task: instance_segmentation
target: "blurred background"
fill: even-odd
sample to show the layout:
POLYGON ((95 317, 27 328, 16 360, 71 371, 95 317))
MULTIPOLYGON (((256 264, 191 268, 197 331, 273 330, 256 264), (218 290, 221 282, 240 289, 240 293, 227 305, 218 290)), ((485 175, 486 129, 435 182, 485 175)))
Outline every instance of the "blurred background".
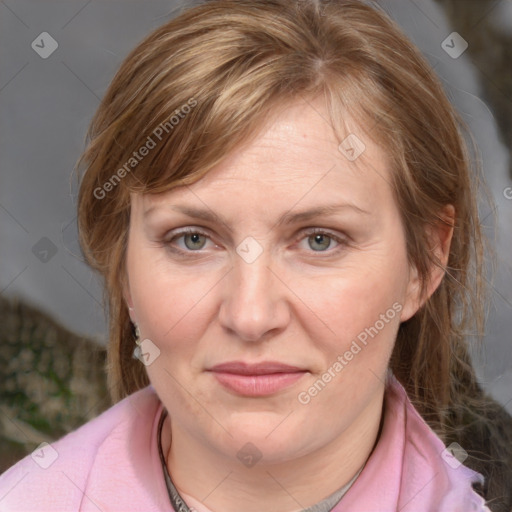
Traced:
MULTIPOLYGON (((92 418, 110 405, 104 372, 106 332, 106 316, 102 302, 102 285, 83 261, 77 241, 76 216, 77 183, 72 170, 83 148, 87 126, 117 68, 130 50, 152 30, 167 21, 184 3, 160 0, 0 0, 0 473, 43 441, 50 442, 92 418)), ((388 0, 379 2, 417 44, 441 78, 448 95, 472 131, 479 148, 482 167, 495 205, 482 207, 481 220, 496 248, 499 262, 491 286, 492 296, 483 351, 474 350, 474 360, 482 386, 512 413, 512 178, 510 151, 512 144, 512 0, 388 0)))

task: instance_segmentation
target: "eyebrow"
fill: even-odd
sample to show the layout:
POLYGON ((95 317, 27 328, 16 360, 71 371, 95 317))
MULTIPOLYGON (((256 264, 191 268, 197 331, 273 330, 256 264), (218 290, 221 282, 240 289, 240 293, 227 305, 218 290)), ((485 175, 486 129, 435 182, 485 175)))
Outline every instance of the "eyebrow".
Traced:
MULTIPOLYGON (((371 213, 353 204, 347 203, 335 204, 321 206, 294 213, 290 211, 282 215, 276 224, 279 226, 292 224, 307 221, 321 216, 334 214, 344 210, 350 209, 359 214, 368 215, 371 213)), ((174 211, 185 214, 190 217, 214 223, 228 224, 224 219, 213 211, 208 209, 204 209, 196 208, 184 205, 170 205, 167 207, 162 207, 152 206, 144 212, 144 219, 152 212, 156 210, 169 208, 174 211)))

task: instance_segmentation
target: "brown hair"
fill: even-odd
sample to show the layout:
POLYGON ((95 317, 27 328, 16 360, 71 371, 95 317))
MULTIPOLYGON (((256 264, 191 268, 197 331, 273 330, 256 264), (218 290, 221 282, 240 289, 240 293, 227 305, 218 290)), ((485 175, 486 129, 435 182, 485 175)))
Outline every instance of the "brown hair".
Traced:
MULTIPOLYGON (((442 207, 451 203, 457 212, 446 275, 435 292, 415 316, 400 326, 390 366, 422 416, 444 441, 465 440, 463 446, 471 455, 469 463, 491 480, 484 491, 498 498, 505 492, 505 477, 491 472, 493 467, 505 474, 505 463, 500 466, 497 445, 471 450, 484 441, 465 438, 468 423, 480 425, 482 437, 492 430, 488 407, 491 402, 478 386, 468 353, 466 335, 483 332, 482 291, 483 246, 476 205, 476 179, 470 175, 471 161, 464 126, 449 102, 437 77, 420 53, 381 9, 360 1, 217 0, 191 7, 151 34, 130 53, 115 76, 93 120, 88 133, 89 143, 78 165, 85 168, 79 193, 78 217, 80 241, 88 263, 104 277, 109 313, 108 375, 112 399, 118 400, 149 383, 144 366, 133 356, 133 330, 122 294, 130 210, 130 192, 159 193, 197 181, 234 149, 247 142, 286 102, 295 98, 325 97, 334 129, 339 126, 346 111, 366 127, 366 134, 383 147, 391 159, 393 190, 403 218, 409 258, 426 286, 431 265, 439 265, 429 248, 426 228, 439 222, 442 207), (144 158, 134 157, 133 151, 149 145, 154 144, 144 158)), ((495 439, 505 440, 504 434, 495 433, 495 439)))

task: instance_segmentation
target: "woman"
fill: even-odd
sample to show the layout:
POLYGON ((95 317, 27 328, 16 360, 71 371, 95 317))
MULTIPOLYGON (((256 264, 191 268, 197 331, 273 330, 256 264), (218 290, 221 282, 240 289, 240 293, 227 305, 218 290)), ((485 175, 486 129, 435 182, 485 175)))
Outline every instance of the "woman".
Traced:
POLYGON ((0 506, 12 510, 325 511, 496 511, 510 508, 508 455, 511 425, 508 415, 480 391, 471 366, 463 333, 480 324, 482 244, 469 161, 458 118, 428 64, 392 21, 377 8, 358 1, 309 2, 216 0, 190 8, 149 36, 128 56, 114 79, 92 123, 79 196, 79 224, 82 247, 89 262, 105 279, 110 314, 109 383, 116 405, 91 422, 19 462, 0 478, 0 506))

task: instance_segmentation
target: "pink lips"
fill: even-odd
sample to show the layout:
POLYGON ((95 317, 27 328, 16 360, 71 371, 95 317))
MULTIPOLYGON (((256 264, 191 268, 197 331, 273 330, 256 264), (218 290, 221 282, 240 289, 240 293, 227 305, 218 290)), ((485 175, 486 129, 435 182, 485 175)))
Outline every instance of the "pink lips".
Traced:
POLYGON ((271 361, 254 364, 250 364, 238 361, 234 361, 217 365, 210 369, 220 384, 240 395, 257 397, 270 395, 280 390, 290 386, 300 379, 307 371, 297 367, 271 361))

